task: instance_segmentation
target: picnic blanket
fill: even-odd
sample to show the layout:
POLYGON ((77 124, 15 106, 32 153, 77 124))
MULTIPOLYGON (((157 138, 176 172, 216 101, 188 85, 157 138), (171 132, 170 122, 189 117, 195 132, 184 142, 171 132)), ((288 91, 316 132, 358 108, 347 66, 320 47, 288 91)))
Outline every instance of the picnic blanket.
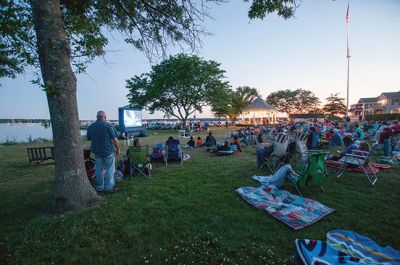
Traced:
POLYGON ((389 246, 383 247, 379 245, 374 241, 367 237, 348 230, 332 230, 327 233, 327 241, 312 240, 306 239, 295 239, 295 265, 334 264, 385 264, 389 265, 400 264, 400 252, 389 246))
MULTIPOLYGON (((375 174, 379 172, 382 169, 387 169, 391 167, 390 165, 384 164, 370 163, 371 165, 372 170, 375 174)), ((337 168, 341 168, 343 164, 342 162, 338 161, 331 160, 327 160, 326 162, 326 166, 328 167, 337 168)), ((353 172, 359 172, 363 173, 364 172, 363 169, 358 166, 356 167, 346 167, 346 171, 353 172)), ((370 169, 369 168, 365 168, 367 172, 368 173, 372 173, 370 169)))
POLYGON ((242 187, 237 189, 236 192, 247 202, 257 208, 264 210, 278 220, 284 223, 295 230, 303 228, 317 222, 325 216, 333 212, 335 210, 313 200, 294 195, 285 190, 281 190, 273 185, 268 186, 256 187, 242 187))

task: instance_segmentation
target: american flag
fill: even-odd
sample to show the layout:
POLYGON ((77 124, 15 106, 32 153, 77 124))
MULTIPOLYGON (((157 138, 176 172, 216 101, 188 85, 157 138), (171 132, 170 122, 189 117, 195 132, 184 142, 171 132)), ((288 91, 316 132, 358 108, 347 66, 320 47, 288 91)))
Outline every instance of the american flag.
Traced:
POLYGON ((348 5, 346 15, 346 24, 349 24, 350 15, 349 12, 349 2, 348 5))

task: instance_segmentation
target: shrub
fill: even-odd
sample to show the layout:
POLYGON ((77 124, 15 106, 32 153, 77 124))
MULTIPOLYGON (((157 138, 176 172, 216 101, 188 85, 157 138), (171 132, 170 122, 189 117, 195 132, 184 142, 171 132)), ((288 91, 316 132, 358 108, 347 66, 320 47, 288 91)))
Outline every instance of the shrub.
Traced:
POLYGON ((366 115, 365 118, 368 121, 383 121, 396 120, 400 120, 400 114, 395 114, 396 113, 392 114, 382 114, 366 115))

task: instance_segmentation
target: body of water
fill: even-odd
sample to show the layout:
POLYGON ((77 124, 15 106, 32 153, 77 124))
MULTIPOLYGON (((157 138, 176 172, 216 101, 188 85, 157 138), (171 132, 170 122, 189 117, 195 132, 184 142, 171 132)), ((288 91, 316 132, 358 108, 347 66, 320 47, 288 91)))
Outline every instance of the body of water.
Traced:
MULTIPOLYGON (((0 126, 0 143, 3 143, 9 141, 24 142, 28 142, 28 138, 35 139, 39 138, 51 140, 52 138, 52 131, 51 127, 47 128, 43 127, 40 123, 12 123, 14 124, 8 123, 2 123, 0 126)), ((86 135, 86 130, 81 130, 81 135, 86 135)))

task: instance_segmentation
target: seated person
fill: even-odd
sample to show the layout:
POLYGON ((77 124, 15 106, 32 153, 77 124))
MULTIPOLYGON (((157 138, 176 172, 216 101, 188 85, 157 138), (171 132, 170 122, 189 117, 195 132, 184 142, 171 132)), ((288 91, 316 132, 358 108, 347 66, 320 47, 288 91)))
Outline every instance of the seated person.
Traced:
POLYGON ((316 129, 315 127, 310 127, 309 132, 307 139, 307 146, 308 150, 313 150, 317 149, 318 146, 319 134, 316 129))
MULTIPOLYGON (((124 157, 123 158, 124 162, 122 171, 124 176, 128 176, 134 174, 134 170, 131 166, 132 160, 131 162, 131 157, 129 147, 126 152, 126 156, 124 157)), ((137 138, 135 138, 133 142, 133 147, 141 147, 141 144, 139 139, 137 138)), ((147 172, 152 170, 152 166, 149 162, 146 166, 146 170, 147 172)), ((150 161, 150 157, 148 157, 148 161, 150 161)))
POLYGON ((191 137, 190 135, 190 139, 187 143, 187 146, 190 147, 195 147, 195 142, 192 135, 191 137))
POLYGON ((174 139, 171 135, 166 142, 166 147, 164 153, 165 156, 168 156, 168 158, 177 159, 179 158, 180 159, 182 155, 180 151, 179 153, 179 149, 180 143, 178 139, 174 139), (168 151, 168 155, 167 153, 168 151))
POLYGON ((330 142, 332 140, 333 136, 333 131, 331 130, 329 131, 327 131, 324 138, 322 139, 329 141, 330 142))
POLYGON ((172 145, 170 144, 175 145, 179 145, 180 143, 178 139, 174 139, 173 136, 169 136, 165 144, 168 145, 172 145))
POLYGON ((359 145, 359 150, 362 151, 366 152, 370 152, 370 147, 368 143, 366 142, 361 142, 359 145))
POLYGON ((354 134, 353 132, 353 138, 356 140, 364 140, 365 136, 363 131, 359 126, 357 123, 355 126, 354 134))
POLYGON ((274 150, 274 147, 272 146, 268 146, 270 147, 264 146, 266 147, 257 147, 256 149, 257 163, 257 167, 260 168, 263 164, 267 162, 268 156, 269 158, 272 154, 274 150))
POLYGON ((169 136, 167 140, 166 141, 165 145, 166 145, 170 144, 174 142, 174 140, 173 136, 169 136))
POLYGON ((355 144, 353 140, 350 136, 347 136, 343 138, 343 142, 344 142, 345 149, 341 152, 340 157, 342 157, 346 154, 351 154, 353 150, 357 150, 359 149, 357 145, 358 144, 355 144))
POLYGON ((237 147, 237 150, 240 152, 242 152, 240 145, 240 143, 239 139, 237 135, 234 135, 233 139, 234 137, 233 145, 234 143, 237 147))
POLYGON ((296 181, 298 179, 298 175, 294 172, 291 166, 288 161, 284 161, 285 165, 279 168, 279 170, 275 172, 275 174, 270 176, 264 177, 258 177, 263 179, 259 179, 259 180, 262 184, 262 186, 274 185, 278 187, 280 187, 284 184, 286 180, 296 181))
POLYGON ((244 132, 243 134, 242 130, 239 130, 237 135, 239 139, 243 138, 244 136, 244 132))
POLYGON ((140 147, 141 146, 140 142, 138 138, 136 138, 135 140, 134 138, 133 145, 135 147, 140 147))
POLYGON ((229 151, 231 149, 230 146, 226 140, 223 145, 217 146, 217 151, 229 151))
POLYGON ((385 128, 384 128, 382 132, 379 135, 379 142, 377 143, 381 144, 385 144, 384 143, 385 140, 390 138, 392 134, 391 131, 392 130, 388 127, 387 127, 385 128))
POLYGON ((208 147, 212 146, 216 146, 217 143, 216 140, 212 134, 212 132, 209 132, 209 134, 206 138, 205 146, 208 147))
POLYGON ((196 143, 196 147, 202 147, 203 146, 203 142, 201 138, 202 137, 197 137, 196 143))
POLYGON ((393 121, 391 128, 393 134, 400 134, 400 123, 397 121, 393 121))
POLYGON ((264 133, 260 132, 257 137, 258 144, 259 143, 263 143, 263 136, 262 138, 263 134, 264 133))
POLYGON ((337 161, 341 158, 347 154, 351 154, 354 150, 359 150, 359 149, 358 145, 354 143, 353 139, 349 136, 345 136, 343 139, 344 145, 344 149, 342 152, 341 151, 339 156, 334 156, 329 159, 331 159, 337 161))
POLYGON ((337 129, 333 129, 333 133, 332 138, 330 142, 330 145, 333 146, 343 146, 344 142, 343 144, 343 138, 340 133, 337 129))

